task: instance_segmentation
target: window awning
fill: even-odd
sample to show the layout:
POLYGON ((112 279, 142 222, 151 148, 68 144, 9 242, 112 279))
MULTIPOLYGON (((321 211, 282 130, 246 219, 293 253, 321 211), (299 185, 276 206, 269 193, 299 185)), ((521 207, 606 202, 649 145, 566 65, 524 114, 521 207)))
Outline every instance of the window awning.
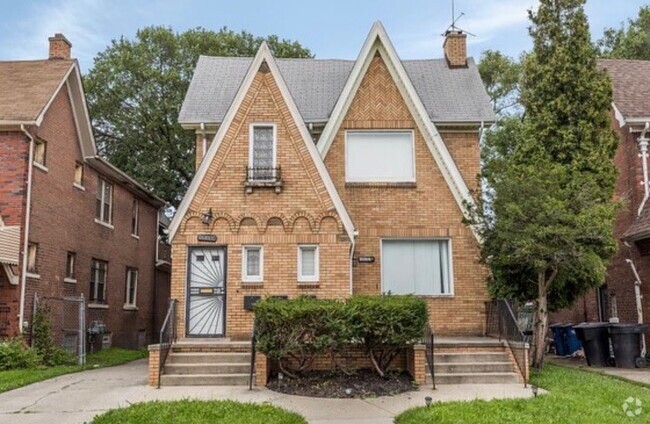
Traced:
POLYGON ((20 240, 20 227, 16 226, 0 226, 0 264, 17 265, 19 264, 20 240))

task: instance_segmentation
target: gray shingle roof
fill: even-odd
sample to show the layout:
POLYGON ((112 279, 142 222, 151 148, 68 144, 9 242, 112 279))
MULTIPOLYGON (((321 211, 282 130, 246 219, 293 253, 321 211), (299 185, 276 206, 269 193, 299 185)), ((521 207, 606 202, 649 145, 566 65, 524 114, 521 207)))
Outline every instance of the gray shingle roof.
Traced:
MULTIPOLYGON (((437 122, 470 122, 493 121, 495 117, 490 100, 486 92, 474 61, 470 57, 467 68, 449 69, 444 59, 403 61, 404 66, 432 121, 437 122)), ((218 123, 222 121, 240 86, 253 58, 237 58, 200 56, 195 71, 179 115, 179 122, 183 124, 218 123)), ((298 59, 276 59, 280 71, 305 122, 327 122, 354 65, 354 61, 344 60, 298 59)))

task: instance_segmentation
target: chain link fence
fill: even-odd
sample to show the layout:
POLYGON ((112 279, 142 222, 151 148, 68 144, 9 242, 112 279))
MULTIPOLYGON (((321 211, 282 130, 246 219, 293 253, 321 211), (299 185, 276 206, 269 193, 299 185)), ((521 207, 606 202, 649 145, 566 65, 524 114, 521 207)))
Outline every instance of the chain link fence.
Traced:
MULTIPOLYGON (((79 365, 84 365, 86 360, 86 303, 83 295, 76 297, 40 297, 35 294, 33 306, 33 317, 35 317, 39 309, 46 311, 51 325, 51 334, 52 338, 57 345, 76 356, 79 365)), ((33 344, 34 338, 34 327, 32 324, 32 335, 31 339, 33 344)))

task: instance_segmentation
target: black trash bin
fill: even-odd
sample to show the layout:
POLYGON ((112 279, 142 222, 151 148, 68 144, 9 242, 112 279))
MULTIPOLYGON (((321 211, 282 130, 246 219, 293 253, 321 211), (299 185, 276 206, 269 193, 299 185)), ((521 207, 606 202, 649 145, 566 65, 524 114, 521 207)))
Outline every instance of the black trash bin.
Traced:
POLYGON ((641 350, 640 336, 649 326, 642 324, 611 324, 609 331, 612 342, 614 352, 616 367, 621 368, 632 368, 645 366, 645 358, 640 358, 640 348, 641 350))
POLYGON ((609 334, 608 329, 610 324, 606 322, 586 322, 574 326, 577 336, 583 345, 588 366, 604 367, 608 365, 608 360, 610 356, 609 341, 609 334))

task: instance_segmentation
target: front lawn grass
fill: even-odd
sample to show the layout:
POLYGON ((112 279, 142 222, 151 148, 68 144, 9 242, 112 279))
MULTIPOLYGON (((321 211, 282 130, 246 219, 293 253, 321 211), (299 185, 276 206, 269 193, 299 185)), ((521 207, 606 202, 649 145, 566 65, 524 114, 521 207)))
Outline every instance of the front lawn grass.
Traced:
POLYGON ((162 424, 184 424, 207 423, 232 424, 271 424, 275 423, 290 424, 306 424, 306 420, 299 415, 267 404, 258 404, 242 403, 231 401, 198 401, 183 400, 179 401, 167 402, 158 401, 135 404, 126 408, 112 410, 93 418, 92 424, 147 424, 151 423, 162 424))
POLYGON ((90 369, 113 366, 139 359, 147 357, 147 350, 129 350, 118 348, 113 348, 100 351, 96 353, 87 355, 86 366, 68 365, 49 367, 42 367, 30 369, 21 369, 5 371, 0 371, 0 393, 4 392, 62 375, 90 369))
MULTIPOLYGON (((422 407, 408 410, 396 418, 396 424, 433 423, 465 423, 480 424, 484 423, 553 424, 597 423, 602 424, 617 423, 650 422, 650 388, 595 373, 551 365, 546 365, 542 373, 533 376, 532 383, 551 392, 533 399, 528 399, 435 403, 430 408, 422 407), (631 397, 642 401, 642 410, 640 416, 628 417, 623 408, 624 401, 631 397)), ((440 386, 437 390, 444 390, 444 386, 440 386)))

